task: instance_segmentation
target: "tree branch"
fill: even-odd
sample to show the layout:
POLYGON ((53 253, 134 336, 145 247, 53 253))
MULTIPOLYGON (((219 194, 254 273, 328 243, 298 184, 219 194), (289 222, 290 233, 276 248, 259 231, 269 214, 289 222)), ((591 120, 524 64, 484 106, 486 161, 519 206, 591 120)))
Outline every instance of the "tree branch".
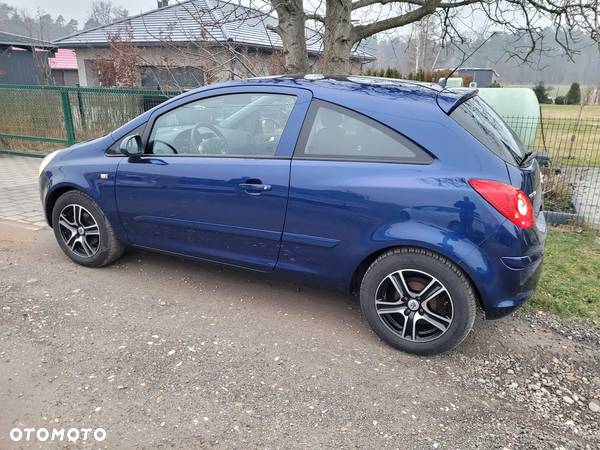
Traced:
MULTIPOLYGON (((397 3, 397 0, 358 0, 353 2, 352 3, 352 10, 355 10, 369 6, 376 5, 374 4, 384 5, 392 3, 397 3)), ((426 0, 407 0, 402 3, 407 3, 422 6, 426 3, 426 0)))
POLYGON ((441 0, 426 0, 422 6, 418 8, 401 15, 378 21, 364 25, 360 25, 353 27, 352 36, 352 42, 356 42, 383 31, 404 26, 417 21, 431 14, 433 14, 441 3, 441 0))
MULTIPOLYGON (((325 23, 325 17, 322 16, 322 15, 315 13, 311 13, 309 14, 305 13, 305 19, 308 20, 312 20, 317 21, 323 23, 325 23)), ((388 0, 390 1, 392 0, 388 0)))

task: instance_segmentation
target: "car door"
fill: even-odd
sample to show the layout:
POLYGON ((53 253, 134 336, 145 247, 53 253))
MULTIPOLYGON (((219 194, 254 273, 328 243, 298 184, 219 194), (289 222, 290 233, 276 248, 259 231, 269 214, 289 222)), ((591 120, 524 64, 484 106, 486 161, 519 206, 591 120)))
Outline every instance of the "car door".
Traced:
POLYGON ((143 155, 124 158, 119 164, 116 179, 116 195, 119 214, 129 240, 132 244, 260 270, 271 270, 276 263, 283 229, 288 195, 291 155, 311 99, 310 90, 249 86, 245 87, 214 89, 180 99, 153 113, 146 127, 142 141, 145 148, 143 155))

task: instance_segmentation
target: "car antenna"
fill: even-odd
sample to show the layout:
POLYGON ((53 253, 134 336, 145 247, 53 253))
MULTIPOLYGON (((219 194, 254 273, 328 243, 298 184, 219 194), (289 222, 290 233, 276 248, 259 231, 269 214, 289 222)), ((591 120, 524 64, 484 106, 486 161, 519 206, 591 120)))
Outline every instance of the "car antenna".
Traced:
POLYGON ((487 38, 474 50, 467 56, 463 58, 459 64, 445 77, 444 89, 445 89, 449 78, 470 58, 482 47, 498 32, 495 31, 487 38))

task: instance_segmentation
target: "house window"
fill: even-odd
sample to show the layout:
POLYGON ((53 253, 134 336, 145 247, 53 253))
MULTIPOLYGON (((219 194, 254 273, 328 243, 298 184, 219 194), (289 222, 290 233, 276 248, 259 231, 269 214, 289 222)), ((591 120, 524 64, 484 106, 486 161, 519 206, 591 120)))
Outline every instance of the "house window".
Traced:
POLYGON ((204 75, 202 70, 196 67, 187 66, 170 68, 171 67, 144 66, 142 69, 142 86, 148 88, 160 88, 164 90, 175 89, 184 89, 195 88, 204 85, 204 75))

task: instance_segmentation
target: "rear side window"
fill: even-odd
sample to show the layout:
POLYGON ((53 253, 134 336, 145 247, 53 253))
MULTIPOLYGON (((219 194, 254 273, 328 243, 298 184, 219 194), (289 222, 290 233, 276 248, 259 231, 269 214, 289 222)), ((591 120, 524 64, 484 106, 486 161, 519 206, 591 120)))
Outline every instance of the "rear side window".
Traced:
POLYGON ((520 140, 512 130, 492 108, 476 95, 460 105, 449 115, 478 140, 487 148, 505 161, 512 164, 519 163, 522 159, 525 153, 520 140))
POLYGON ((381 124, 367 117, 350 110, 322 101, 313 101, 300 137, 299 143, 294 158, 336 160, 368 161, 375 162, 392 162, 426 164, 431 163, 431 157, 417 145, 403 136, 381 124))

